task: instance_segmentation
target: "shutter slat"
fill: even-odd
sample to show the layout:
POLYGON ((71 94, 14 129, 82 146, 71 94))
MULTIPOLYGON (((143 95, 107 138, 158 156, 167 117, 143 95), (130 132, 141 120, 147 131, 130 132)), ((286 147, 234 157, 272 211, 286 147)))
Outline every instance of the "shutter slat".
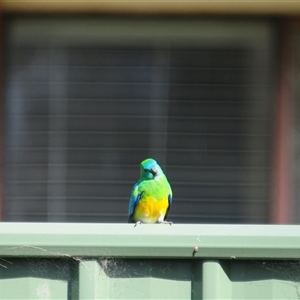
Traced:
MULTIPOLYGON (((26 31, 27 38, 20 34, 26 24, 26 20, 19 23, 17 18, 8 21, 7 67, 5 95, 5 188, 4 220, 12 221, 126 222, 129 197, 134 182, 139 178, 139 162, 148 157, 154 157, 161 164, 171 183, 174 195, 174 204, 168 216, 174 222, 268 223, 270 134, 271 49, 270 38, 272 31, 267 21, 254 28, 250 36, 246 34, 254 21, 241 25, 237 20, 234 24, 241 27, 238 32, 231 32, 222 21, 212 37, 201 21, 195 23, 199 28, 199 35, 190 36, 189 21, 186 22, 186 40, 182 40, 182 33, 175 33, 170 25, 165 38, 158 40, 154 31, 148 38, 132 33, 134 26, 127 32, 128 38, 112 40, 97 36, 97 30, 85 37, 84 44, 72 31, 61 36, 51 30, 54 19, 46 18, 48 34, 44 34, 42 25, 36 20, 36 32, 26 31)), ((108 25, 105 36, 109 37, 111 29, 108 25)))

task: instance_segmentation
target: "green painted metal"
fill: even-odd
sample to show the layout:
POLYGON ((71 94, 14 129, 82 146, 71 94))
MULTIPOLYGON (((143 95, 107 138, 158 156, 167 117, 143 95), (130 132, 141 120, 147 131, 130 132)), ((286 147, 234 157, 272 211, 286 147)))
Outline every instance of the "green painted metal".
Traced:
POLYGON ((231 286, 232 288, 231 282, 229 278, 228 271, 226 273, 227 266, 224 267, 225 263, 217 260, 213 261, 208 260, 203 262, 203 274, 206 274, 203 277, 203 299, 232 299, 232 291, 231 286))
POLYGON ((300 226, 216 225, 156 225, 102 224, 0 223, 0 299, 176 299, 300 299, 300 226))
POLYGON ((288 259, 299 258, 300 242, 300 226, 258 225, 191 225, 175 224, 171 225, 163 224, 138 225, 130 224, 86 224, 52 223, 0 223, 0 256, 10 256, 69 257, 83 256, 87 257, 110 256, 133 258, 139 257, 182 258, 211 258, 240 259, 247 258, 288 259))

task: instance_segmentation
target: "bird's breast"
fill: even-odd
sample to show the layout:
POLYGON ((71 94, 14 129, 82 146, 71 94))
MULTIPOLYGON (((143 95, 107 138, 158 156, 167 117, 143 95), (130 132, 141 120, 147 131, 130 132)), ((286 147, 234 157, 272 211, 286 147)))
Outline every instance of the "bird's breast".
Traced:
POLYGON ((140 221, 144 223, 155 223, 159 221, 162 221, 166 213, 169 204, 168 203, 168 199, 156 199, 152 197, 142 197, 136 207, 135 212, 133 218, 135 222, 140 221))

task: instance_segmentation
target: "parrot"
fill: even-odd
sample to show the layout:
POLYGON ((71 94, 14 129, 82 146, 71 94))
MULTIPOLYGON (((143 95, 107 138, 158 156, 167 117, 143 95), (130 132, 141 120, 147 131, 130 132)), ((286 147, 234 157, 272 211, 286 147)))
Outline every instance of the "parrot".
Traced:
POLYGON ((158 164, 153 158, 147 158, 140 163, 140 178, 133 186, 129 203, 129 209, 128 213, 129 215, 128 222, 130 223, 143 224, 141 223, 152 224, 156 223, 165 224, 172 224, 172 222, 165 221, 172 203, 172 190, 167 178, 158 164))

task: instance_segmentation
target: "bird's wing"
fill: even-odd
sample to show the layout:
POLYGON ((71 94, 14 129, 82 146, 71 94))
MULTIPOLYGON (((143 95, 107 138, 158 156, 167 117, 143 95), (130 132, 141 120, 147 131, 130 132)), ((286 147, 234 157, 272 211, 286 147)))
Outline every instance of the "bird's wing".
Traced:
POLYGON ((168 196, 168 205, 165 216, 164 215, 164 220, 166 220, 167 216, 171 206, 172 202, 172 192, 170 189, 170 194, 168 196))
POLYGON ((137 182, 134 186, 132 190, 129 205, 129 209, 128 214, 129 212, 129 217, 128 221, 129 223, 133 222, 132 218, 137 204, 139 201, 141 197, 141 193, 139 191, 139 183, 141 182, 137 182))

